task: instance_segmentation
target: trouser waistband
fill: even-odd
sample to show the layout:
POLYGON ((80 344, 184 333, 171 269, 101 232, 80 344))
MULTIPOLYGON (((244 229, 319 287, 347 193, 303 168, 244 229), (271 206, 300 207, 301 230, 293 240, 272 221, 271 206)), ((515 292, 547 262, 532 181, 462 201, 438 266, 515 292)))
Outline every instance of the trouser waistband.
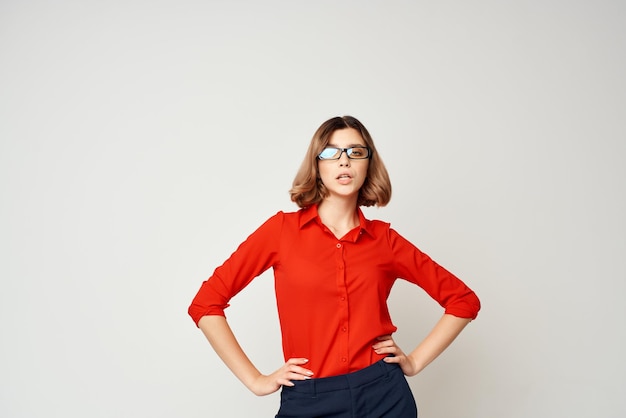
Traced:
POLYGON ((283 390, 291 390, 302 393, 307 393, 311 394, 329 392, 358 387, 387 375, 392 372, 400 370, 398 364, 394 363, 387 363, 381 360, 371 365, 358 371, 342 375, 321 378, 317 378, 301 381, 293 381, 295 387, 284 386, 283 390))

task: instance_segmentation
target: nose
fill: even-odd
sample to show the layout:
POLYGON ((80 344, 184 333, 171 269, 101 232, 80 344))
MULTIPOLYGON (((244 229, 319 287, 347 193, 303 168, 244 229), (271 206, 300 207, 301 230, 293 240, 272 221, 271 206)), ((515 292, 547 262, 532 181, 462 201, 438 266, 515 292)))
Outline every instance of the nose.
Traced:
POLYGON ((350 166, 350 160, 348 157, 347 150, 342 150, 341 154, 340 155, 339 162, 340 166, 346 166, 346 167, 350 166))

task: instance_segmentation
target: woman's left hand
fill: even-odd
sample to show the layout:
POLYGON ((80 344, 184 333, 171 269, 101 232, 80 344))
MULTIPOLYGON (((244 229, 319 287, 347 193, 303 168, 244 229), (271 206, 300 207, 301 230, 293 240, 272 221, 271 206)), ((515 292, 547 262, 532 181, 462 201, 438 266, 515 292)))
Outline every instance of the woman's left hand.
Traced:
POLYGON ((416 362, 411 356, 407 356, 395 342, 391 336, 392 335, 385 335, 377 338, 378 342, 372 346, 372 347, 377 354, 388 354, 389 356, 383 359, 386 363, 397 363, 401 368, 405 376, 415 376, 420 370, 416 362))

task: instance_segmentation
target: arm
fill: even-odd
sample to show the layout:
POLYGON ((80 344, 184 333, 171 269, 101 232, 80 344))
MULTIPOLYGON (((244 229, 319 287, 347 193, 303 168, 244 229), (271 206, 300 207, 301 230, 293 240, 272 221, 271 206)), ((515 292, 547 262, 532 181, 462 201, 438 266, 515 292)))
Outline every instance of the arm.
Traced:
POLYGON ((293 386, 292 380, 303 380, 309 378, 313 374, 310 370, 300 367, 309 360, 301 358, 289 359, 281 368, 269 375, 262 375, 246 355, 236 339, 225 317, 218 315, 208 315, 201 318, 198 325, 218 355, 227 366, 244 385, 255 394, 261 396, 276 392, 282 385, 293 386))
POLYGON ((379 337, 379 342, 373 345, 375 352, 379 354, 393 354, 395 357, 388 357, 383 360, 389 363, 398 363, 406 376, 413 376, 417 374, 440 355, 455 339, 470 321, 470 318, 461 318, 445 313, 428 335, 409 355, 405 355, 401 349, 396 344, 390 335, 379 337))
POLYGON ((396 356, 384 360, 393 363, 399 363, 405 375, 410 376, 416 375, 441 354, 454 340, 471 320, 476 318, 480 308, 480 302, 476 294, 459 279, 437 263, 400 235, 395 230, 389 229, 389 240, 392 256, 395 263, 394 275, 416 284, 426 291, 431 297, 445 309, 445 313, 427 336, 409 355, 405 355, 395 343, 390 335, 379 337, 379 342, 373 346, 378 354, 392 354, 396 356))

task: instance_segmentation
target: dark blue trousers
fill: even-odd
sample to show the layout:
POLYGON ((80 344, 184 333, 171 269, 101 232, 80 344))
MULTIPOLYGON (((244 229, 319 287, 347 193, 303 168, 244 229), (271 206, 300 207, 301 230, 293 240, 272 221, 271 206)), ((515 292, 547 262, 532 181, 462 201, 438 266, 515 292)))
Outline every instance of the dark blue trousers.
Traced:
POLYGON ((295 387, 283 386, 281 394, 281 406, 275 418, 417 418, 417 409, 415 400, 403 372, 397 364, 388 364, 381 360, 373 365, 353 373, 338 376, 300 381, 294 381, 295 387))

